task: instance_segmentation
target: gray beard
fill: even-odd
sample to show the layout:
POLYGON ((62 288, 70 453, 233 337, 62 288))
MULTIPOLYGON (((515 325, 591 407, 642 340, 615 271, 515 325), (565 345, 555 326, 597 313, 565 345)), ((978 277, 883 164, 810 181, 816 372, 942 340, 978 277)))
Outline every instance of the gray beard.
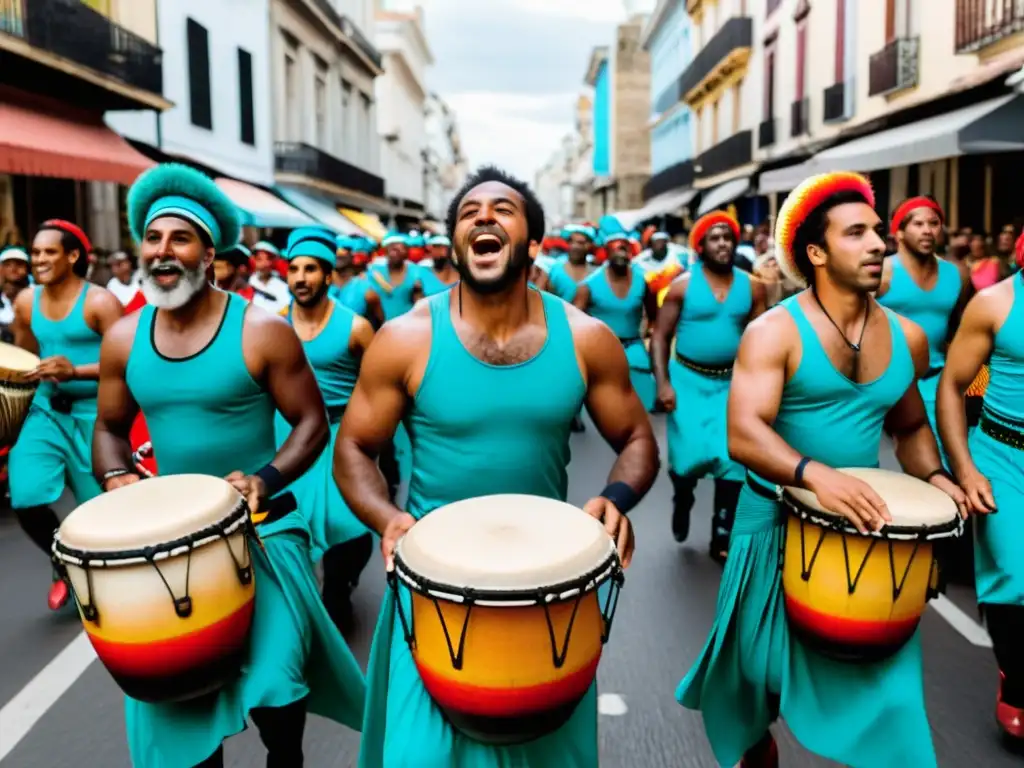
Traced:
POLYGON ((186 270, 178 284, 172 289, 168 290, 157 284, 149 273, 144 272, 141 283, 141 290, 147 302, 158 309, 173 310, 183 307, 198 293, 202 290, 206 282, 206 268, 202 266, 194 270, 186 270))

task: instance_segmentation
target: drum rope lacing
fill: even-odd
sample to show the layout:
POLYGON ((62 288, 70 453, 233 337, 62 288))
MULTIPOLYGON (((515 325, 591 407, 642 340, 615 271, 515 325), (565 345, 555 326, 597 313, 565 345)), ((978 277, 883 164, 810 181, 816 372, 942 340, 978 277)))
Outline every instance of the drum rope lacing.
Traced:
POLYGON ((65 546, 60 540, 60 532, 56 533, 52 549, 54 562, 62 567, 67 564, 82 568, 86 576, 87 601, 83 602, 77 591, 72 588, 84 618, 93 623, 99 623, 99 612, 92 600, 93 592, 92 569, 101 569, 134 566, 146 564, 151 565, 163 583, 174 604, 175 611, 179 618, 188 618, 192 612, 192 601, 189 591, 192 551, 222 540, 235 567, 237 577, 243 586, 250 584, 253 577, 253 567, 250 555, 247 564, 242 564, 232 548, 228 537, 243 529, 250 536, 255 536, 255 529, 251 521, 247 503, 242 499, 232 513, 220 521, 191 534, 160 545, 121 551, 105 552, 103 558, 94 558, 84 551, 65 546), (184 597, 176 597, 173 590, 157 563, 187 554, 184 597))

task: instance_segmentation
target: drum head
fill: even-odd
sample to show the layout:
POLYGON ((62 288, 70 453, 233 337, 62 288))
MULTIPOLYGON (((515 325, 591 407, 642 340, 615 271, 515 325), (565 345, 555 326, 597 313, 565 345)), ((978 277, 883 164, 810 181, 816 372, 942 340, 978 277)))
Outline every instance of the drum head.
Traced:
POLYGON ((63 522, 59 530, 60 542, 67 547, 92 552, 116 552, 157 545, 187 536, 225 519, 239 508, 242 497, 226 480, 213 476, 188 474, 162 476, 143 480, 98 496, 77 507, 63 522))
MULTIPOLYGON (((865 481, 886 503, 893 521, 882 531, 918 531, 958 529, 960 520, 957 505, 948 495, 933 485, 904 473, 872 468, 844 468, 839 471, 865 481)), ((790 504, 825 519, 837 522, 837 527, 848 528, 852 532, 857 530, 841 516, 823 509, 814 493, 804 488, 784 487, 784 496, 790 504)))
MULTIPOLYGON (((13 345, 0 342, 0 369, 18 373, 26 373, 38 367, 40 363, 40 358, 28 351, 13 345)), ((1 373, 0 378, 4 378, 1 373)))
POLYGON ((470 588, 503 591, 537 590, 578 580, 611 559, 616 548, 601 523, 570 504, 537 496, 509 494, 480 497, 457 502, 440 508, 423 517, 398 543, 397 556, 410 576, 454 588, 470 588))

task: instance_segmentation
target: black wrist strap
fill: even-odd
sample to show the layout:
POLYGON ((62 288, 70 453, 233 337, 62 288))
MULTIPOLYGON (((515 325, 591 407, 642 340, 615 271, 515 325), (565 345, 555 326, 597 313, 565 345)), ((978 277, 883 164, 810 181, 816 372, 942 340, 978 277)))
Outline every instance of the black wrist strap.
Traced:
POLYGON ((948 480, 954 484, 958 484, 956 480, 951 473, 950 473, 943 467, 939 467, 939 468, 929 473, 925 478, 925 482, 930 482, 935 476, 941 476, 948 480))
POLYGON ((803 478, 806 467, 813 460, 807 456, 803 456, 798 463, 794 472, 794 481, 796 487, 803 487, 803 478))
POLYGON ((285 488, 287 484, 281 472, 272 464, 269 463, 253 474, 262 480, 267 488, 268 496, 272 497, 285 488))
POLYGON ((608 484, 599 495, 604 498, 612 502, 621 513, 625 514, 635 507, 640 500, 640 496, 627 483, 619 481, 608 484))

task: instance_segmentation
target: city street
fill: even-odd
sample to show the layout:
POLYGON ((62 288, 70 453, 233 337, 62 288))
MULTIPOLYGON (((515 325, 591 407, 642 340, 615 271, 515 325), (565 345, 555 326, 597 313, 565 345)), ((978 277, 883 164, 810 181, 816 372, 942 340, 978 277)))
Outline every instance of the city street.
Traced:
MULTIPOLYGON (((701 649, 713 615, 720 570, 706 555, 711 484, 702 484, 694 539, 680 547, 669 534, 670 486, 664 474, 642 506, 631 514, 637 528, 637 554, 628 576, 611 640, 600 668, 602 765, 611 768, 710 768, 714 765, 699 716, 678 706, 673 695, 676 684, 701 649)), ((91 649, 82 639, 78 617, 70 611, 55 616, 46 609, 47 563, 26 541, 9 513, 0 517, 0 746, 1 768, 127 768, 129 764, 124 740, 122 696, 101 665, 90 660, 91 649)), ((927 699, 940 765, 951 768, 1009 768, 1022 762, 1003 748, 993 715, 997 672, 968 591, 958 587, 939 607, 929 608, 923 622, 927 699)), ((581 504, 602 487, 612 456, 590 424, 586 433, 574 436, 570 501, 581 504)), ((338 768, 355 765, 359 735, 314 718, 306 731, 307 768, 338 768)), ((358 658, 365 663, 382 585, 380 560, 375 558, 356 595, 359 629, 351 640, 358 658)), ((247 768, 262 765, 262 748, 252 730, 228 742, 227 765, 247 768)), ((782 726, 778 726, 783 766, 827 766, 798 747, 782 726)), ((659 418, 657 428, 663 442, 664 422, 659 418)))

